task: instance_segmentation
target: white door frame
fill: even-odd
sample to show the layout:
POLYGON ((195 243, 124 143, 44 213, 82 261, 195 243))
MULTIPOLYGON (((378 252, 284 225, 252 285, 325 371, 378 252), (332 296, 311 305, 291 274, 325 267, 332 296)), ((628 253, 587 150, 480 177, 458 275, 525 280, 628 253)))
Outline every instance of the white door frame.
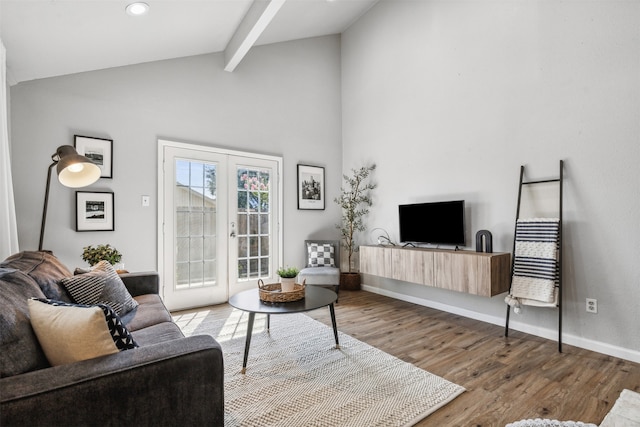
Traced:
MULTIPOLYGON (((278 242, 277 258, 274 265, 280 265, 283 258, 283 231, 282 227, 283 221, 283 184, 282 175, 283 161, 282 157, 227 149, 217 147, 166 140, 162 139, 158 139, 158 147, 157 206, 157 271, 160 276, 161 290, 160 288, 161 295, 164 299, 164 285, 165 281, 164 274, 165 269, 164 260, 165 253, 164 242, 164 233, 165 229, 164 218, 164 150, 165 147, 173 147, 226 155, 269 160, 277 163, 277 190, 279 195, 276 230, 278 242)), ((233 294, 230 289, 229 295, 233 294)))

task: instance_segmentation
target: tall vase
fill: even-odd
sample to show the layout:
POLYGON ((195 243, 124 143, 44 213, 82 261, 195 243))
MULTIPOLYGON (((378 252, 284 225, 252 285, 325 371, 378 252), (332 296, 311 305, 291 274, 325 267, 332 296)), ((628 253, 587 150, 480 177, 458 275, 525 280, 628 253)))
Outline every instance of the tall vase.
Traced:
POLYGON ((292 292, 295 288, 295 282, 296 278, 282 278, 281 276, 281 288, 282 292, 292 292))

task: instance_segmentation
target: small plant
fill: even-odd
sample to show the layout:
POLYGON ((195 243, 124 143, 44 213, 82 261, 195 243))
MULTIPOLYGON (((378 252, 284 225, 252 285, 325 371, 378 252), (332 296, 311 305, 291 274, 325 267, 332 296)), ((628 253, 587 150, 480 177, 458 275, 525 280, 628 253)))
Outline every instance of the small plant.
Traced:
POLYGON ((300 270, 294 267, 289 267, 285 268, 281 267, 277 270, 278 277, 279 276, 282 278, 294 278, 298 275, 299 271, 300 270))
POLYGON ((365 230, 363 219, 369 212, 368 207, 372 206, 372 200, 370 196, 370 191, 376 188, 375 184, 367 182, 367 179, 377 165, 373 164, 369 166, 364 166, 359 169, 352 169, 352 176, 343 175, 346 186, 341 188, 341 195, 333 200, 342 208, 342 222, 335 227, 340 230, 344 246, 348 254, 348 272, 352 273, 352 255, 358 248, 355 238, 356 232, 361 232, 365 230))
POLYGON ((108 244, 105 245, 89 246, 83 248, 82 259, 87 262, 92 266, 103 260, 108 261, 112 266, 121 261, 122 255, 116 248, 112 247, 108 244))

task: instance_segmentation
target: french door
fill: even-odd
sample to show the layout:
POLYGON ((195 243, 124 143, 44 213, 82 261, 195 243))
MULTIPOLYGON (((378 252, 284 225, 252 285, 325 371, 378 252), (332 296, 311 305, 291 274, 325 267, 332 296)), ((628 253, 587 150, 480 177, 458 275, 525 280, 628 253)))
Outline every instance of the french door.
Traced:
POLYGON ((226 302, 229 296, 242 290, 256 287, 259 279, 266 281, 274 279, 281 254, 280 209, 280 182, 281 158, 251 154, 166 141, 159 141, 159 208, 159 269, 162 274, 164 302, 170 310, 180 309, 226 302))

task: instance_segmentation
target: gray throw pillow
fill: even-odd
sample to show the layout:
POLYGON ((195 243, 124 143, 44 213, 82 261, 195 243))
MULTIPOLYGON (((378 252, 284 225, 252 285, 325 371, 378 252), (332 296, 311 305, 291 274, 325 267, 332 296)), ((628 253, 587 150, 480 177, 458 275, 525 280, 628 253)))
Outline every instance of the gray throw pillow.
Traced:
POLYGON ((115 311, 118 316, 122 316, 137 307, 139 305, 132 297, 112 265, 107 261, 99 261, 88 273, 82 274, 67 278, 62 279, 62 284, 72 296, 76 303, 90 305, 101 304, 105 304, 109 306, 115 311))
POLYGON ((312 267, 335 267, 334 254, 334 248, 332 244, 307 243, 308 261, 308 265, 312 267))

